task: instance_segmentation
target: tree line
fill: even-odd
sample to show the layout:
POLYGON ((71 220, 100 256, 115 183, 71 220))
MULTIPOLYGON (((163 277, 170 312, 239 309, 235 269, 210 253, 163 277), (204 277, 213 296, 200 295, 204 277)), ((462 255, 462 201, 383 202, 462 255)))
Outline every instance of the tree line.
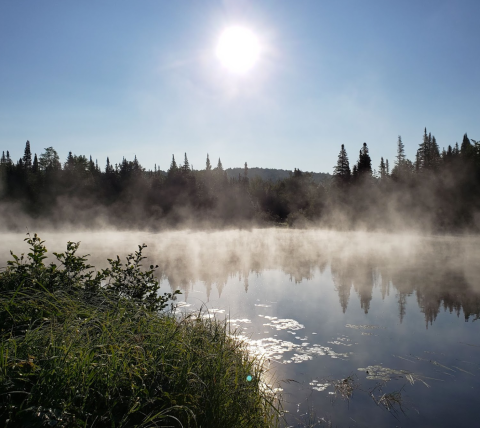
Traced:
MULTIPOLYGON (((205 169, 193 170, 185 153, 183 161, 178 163, 173 155, 168 171, 146 170, 135 157, 132 161, 124 159, 118 164, 112 164, 107 156, 103 169, 90 157, 69 153, 66 160, 62 163, 55 149, 49 146, 38 156, 32 153, 29 140, 25 146, 24 155, 14 163, 8 151, 3 152, 0 161, 0 204, 12 211, 24 213, 31 219, 53 220, 59 225, 66 223, 81 223, 87 226, 95 225, 100 218, 119 227, 156 227, 161 225, 204 224, 225 225, 277 223, 298 226, 312 224, 340 228, 353 228, 357 227, 391 229, 419 226, 435 231, 473 230, 478 228, 480 201, 480 141, 470 140, 466 133, 460 146, 456 144, 440 151, 436 138, 425 130, 414 161, 407 159, 402 138, 398 137, 396 158, 391 169, 387 159, 382 158, 377 170, 373 169, 368 147, 365 142, 360 148, 357 162, 351 167, 345 146, 342 145, 333 173, 333 179, 319 183, 309 174, 295 168, 288 177, 275 181, 269 181, 256 177, 250 178, 247 162, 237 177, 228 177, 220 159, 214 168, 207 153, 205 169)), ((23 226, 15 221, 15 215, 9 215, 7 227, 23 226)))

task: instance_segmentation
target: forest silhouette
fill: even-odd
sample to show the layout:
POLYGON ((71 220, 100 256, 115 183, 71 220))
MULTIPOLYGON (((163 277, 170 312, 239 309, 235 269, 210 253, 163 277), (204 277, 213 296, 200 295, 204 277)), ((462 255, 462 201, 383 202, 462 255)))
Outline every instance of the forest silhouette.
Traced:
POLYGON ((391 230, 414 229, 435 232, 479 231, 480 223, 480 141, 470 140, 466 133, 461 142, 440 151, 435 137, 425 130, 414 161, 406 159, 404 144, 399 136, 397 144, 397 154, 392 166, 382 157, 377 170, 373 169, 367 143, 360 146, 358 159, 351 169, 346 148, 342 145, 332 177, 303 172, 296 168, 286 178, 274 179, 283 175, 271 173, 272 180, 264 180, 257 174, 250 178, 247 162, 237 176, 229 177, 219 158, 215 167, 207 154, 205 169, 193 170, 185 153, 183 162, 177 163, 173 155, 168 171, 146 170, 136 158, 112 165, 107 157, 104 169, 90 157, 70 153, 63 164, 54 148, 49 147, 38 156, 32 153, 28 140, 22 158, 15 162, 10 157, 9 151, 3 151, 0 161, 0 214, 4 227, 10 230, 23 228, 27 218, 29 224, 46 225, 57 228, 69 225, 96 227, 159 229, 166 227, 214 227, 280 224, 299 227, 316 226, 346 229, 391 230))

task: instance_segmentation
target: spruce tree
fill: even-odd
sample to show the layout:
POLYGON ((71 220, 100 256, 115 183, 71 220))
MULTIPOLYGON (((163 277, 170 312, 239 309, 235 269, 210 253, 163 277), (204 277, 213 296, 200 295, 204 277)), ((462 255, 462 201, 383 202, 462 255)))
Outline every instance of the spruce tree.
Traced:
POLYGON ((460 153, 463 158, 469 158, 473 156, 474 152, 473 147, 466 133, 465 133, 463 137, 462 143, 460 149, 460 153))
POLYGON ((64 168, 67 169, 73 169, 75 165, 75 161, 73 155, 71 151, 69 151, 66 162, 65 163, 64 168))
POLYGON ((340 152, 338 156, 337 164, 334 168, 334 174, 333 172, 335 182, 339 185, 346 185, 350 180, 351 174, 350 170, 348 156, 344 145, 342 143, 340 152))
POLYGON ((359 176, 369 176, 369 178, 372 174, 371 159, 369 155, 368 145, 364 142, 359 154, 359 159, 357 164, 357 168, 359 176))
POLYGON ((2 152, 2 158, 1 156, 0 163, 1 165, 5 165, 6 163, 5 151, 2 152))
POLYGON ((206 165, 206 171, 210 171, 212 168, 211 163, 209 158, 209 154, 207 152, 206 165))
POLYGON ((113 168, 111 164, 110 165, 109 157, 107 157, 105 172, 107 174, 113 173, 113 168))
POLYGON ((35 153, 32 167, 32 171, 35 173, 38 172, 38 161, 37 154, 35 153))
POLYGON ((182 169, 183 172, 185 173, 189 173, 191 171, 190 168, 189 162, 187 156, 187 155, 185 152, 184 159, 184 163, 182 169))
POLYGON ((218 161, 216 170, 217 169, 219 171, 223 171, 223 166, 221 161, 219 157, 218 161))
POLYGON ((401 166, 402 164, 405 160, 405 152, 404 145, 402 141, 400 134, 398 137, 397 146, 396 166, 401 166))
POLYGON ((380 178, 383 179, 386 175, 386 168, 385 164, 384 159, 385 158, 381 157, 381 161, 379 167, 380 178))
POLYGON ((176 162, 175 159, 174 155, 172 155, 172 159, 170 167, 168 171, 167 172, 168 177, 172 177, 176 175, 178 171, 178 167, 176 162))
POLYGON ((95 171, 95 165, 92 159, 92 156, 90 155, 88 166, 88 169, 90 173, 94 173, 95 171))
POLYGON ((390 175, 389 166, 389 161, 387 158, 385 162, 386 170, 386 176, 389 176, 390 175))
POLYGON ((32 166, 32 159, 30 147, 30 142, 27 140, 24 152, 23 161, 23 166, 28 169, 30 169, 32 166))

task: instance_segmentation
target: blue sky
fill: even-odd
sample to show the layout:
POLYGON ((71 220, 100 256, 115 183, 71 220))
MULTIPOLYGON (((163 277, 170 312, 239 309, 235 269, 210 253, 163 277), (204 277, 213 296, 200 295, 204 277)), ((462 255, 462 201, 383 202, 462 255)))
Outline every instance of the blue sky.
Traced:
POLYGON ((181 161, 185 151, 196 170, 204 168, 207 151, 214 162, 221 156, 224 167, 250 166, 332 172, 341 144, 345 144, 352 166, 364 141, 368 144, 375 168, 383 155, 393 164, 398 134, 402 136, 408 157, 413 160, 425 127, 435 135, 441 148, 461 141, 463 134, 480 141, 480 1, 468 1, 324 1, 238 0, 166 1, 50 1, 0 0, 0 150, 9 150, 14 160, 22 155, 27 138, 38 155, 45 147, 54 146, 63 162, 68 153, 92 155, 103 168, 107 155, 113 163, 136 156, 144 167, 153 169, 155 163, 166 170, 173 154, 181 161), (262 55, 252 70, 241 77, 223 68, 215 55, 215 47, 222 30, 231 25, 242 25, 255 32, 262 46, 262 55))

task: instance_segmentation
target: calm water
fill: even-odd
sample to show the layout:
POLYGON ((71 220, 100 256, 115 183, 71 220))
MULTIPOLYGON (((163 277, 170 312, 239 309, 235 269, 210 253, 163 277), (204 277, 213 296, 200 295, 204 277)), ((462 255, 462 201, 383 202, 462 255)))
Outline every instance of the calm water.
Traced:
MULTIPOLYGON (((479 396, 480 388, 480 239, 473 237, 422 237, 407 235, 266 229, 249 231, 141 233, 100 232, 45 233, 41 235, 50 251, 62 250, 67 240, 82 241, 81 253, 92 253, 91 263, 102 267, 107 257, 133 252, 139 243, 147 243, 148 262, 159 264, 162 292, 180 288, 179 311, 194 311, 205 305, 209 311, 205 316, 228 317, 232 326, 249 344, 251 350, 269 360, 271 378, 266 380, 281 391, 290 427, 315 421, 318 426, 361 427, 410 427, 477 426, 480 415, 479 396)), ((10 248, 19 253, 26 249, 20 235, 5 235, 0 250, 0 265, 4 266, 10 248)))

